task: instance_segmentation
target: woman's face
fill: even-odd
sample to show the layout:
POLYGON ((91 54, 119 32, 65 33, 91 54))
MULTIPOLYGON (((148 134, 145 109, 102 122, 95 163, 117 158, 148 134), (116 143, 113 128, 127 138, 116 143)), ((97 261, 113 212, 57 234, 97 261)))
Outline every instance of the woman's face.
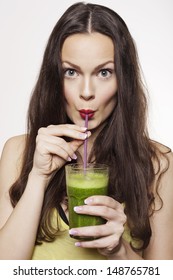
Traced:
POLYGON ((90 130, 98 128, 111 114, 116 104, 117 81, 115 72, 114 57, 114 46, 112 40, 108 37, 100 33, 91 33, 89 34, 77 34, 69 36, 64 42, 62 49, 62 65, 64 72, 64 91, 66 102, 66 111, 68 116, 72 122, 80 126, 84 126, 85 122, 85 115, 88 114, 88 127, 90 130))

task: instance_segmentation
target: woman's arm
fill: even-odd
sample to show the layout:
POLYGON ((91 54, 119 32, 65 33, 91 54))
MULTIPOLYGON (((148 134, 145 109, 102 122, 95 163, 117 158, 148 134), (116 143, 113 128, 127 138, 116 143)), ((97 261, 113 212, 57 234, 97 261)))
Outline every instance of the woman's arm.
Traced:
POLYGON ((74 157, 74 153, 83 142, 86 137, 89 137, 90 133, 86 134, 86 129, 75 125, 65 125, 52 125, 46 128, 39 129, 36 141, 36 147, 33 160, 33 166, 28 178, 27 184, 24 192, 14 210, 11 204, 9 194, 9 190, 11 186, 16 180, 20 173, 22 157, 25 145, 25 137, 14 137, 7 142, 4 148, 0 165, 0 259, 29 259, 31 258, 36 238, 45 191, 52 176, 58 170, 69 160, 74 157), (66 136, 75 139, 67 143, 61 136, 66 136))
POLYGON ((9 189, 11 185, 17 177, 19 172, 19 165, 20 159, 19 154, 22 155, 22 151, 24 147, 24 137, 15 137, 6 142, 2 155, 0 166, 0 237, 0 259, 30 259, 32 255, 32 251, 34 246, 37 231, 44 195, 44 189, 46 181, 31 173, 30 173, 27 185, 23 195, 14 209, 11 204, 9 194, 9 189))
MULTIPOLYGON (((161 202, 158 196, 156 198, 156 209, 160 209, 160 210, 154 212, 154 213, 150 220, 152 230, 152 234, 149 246, 144 253, 144 258, 151 260, 155 259, 166 260, 173 260, 173 153, 169 152, 167 155, 169 162, 169 168, 162 177, 160 182, 158 191, 161 198, 163 202, 163 205, 161 209, 161 202)), ((162 159, 162 168, 166 167, 167 163, 165 159, 162 159)))

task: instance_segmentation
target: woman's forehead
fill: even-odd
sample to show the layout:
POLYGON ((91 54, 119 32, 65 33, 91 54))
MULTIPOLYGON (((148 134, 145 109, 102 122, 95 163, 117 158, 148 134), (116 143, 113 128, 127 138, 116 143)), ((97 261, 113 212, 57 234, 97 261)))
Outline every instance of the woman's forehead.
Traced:
POLYGON ((91 60, 96 61, 98 60, 98 62, 103 61, 102 63, 104 63, 104 61, 114 61, 114 45, 110 37, 107 36, 100 33, 94 32, 96 33, 76 34, 72 35, 67 38, 63 43, 61 56, 62 54, 62 61, 69 61, 75 64, 77 62, 82 62, 87 60, 88 64, 91 60))

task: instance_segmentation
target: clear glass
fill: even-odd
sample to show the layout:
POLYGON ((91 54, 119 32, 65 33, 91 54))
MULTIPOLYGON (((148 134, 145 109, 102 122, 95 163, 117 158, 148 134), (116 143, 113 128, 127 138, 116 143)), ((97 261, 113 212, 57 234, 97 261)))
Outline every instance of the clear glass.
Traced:
MULTIPOLYGON (((84 205, 84 200, 90 196, 95 195, 107 195, 108 189, 109 169, 107 165, 103 164, 88 164, 86 168, 84 169, 83 165, 79 164, 69 164, 65 166, 66 176, 66 184, 68 197, 69 217, 69 224, 70 228, 74 228, 78 227, 98 225, 105 223, 105 220, 99 216, 94 216, 82 214, 79 214, 74 211, 74 207, 77 206, 84 205)), ((89 239, 86 237, 79 237, 78 235, 77 239, 89 239)), ((76 236, 70 236, 74 238, 76 236)), ((92 239, 94 238, 89 238, 92 239)))

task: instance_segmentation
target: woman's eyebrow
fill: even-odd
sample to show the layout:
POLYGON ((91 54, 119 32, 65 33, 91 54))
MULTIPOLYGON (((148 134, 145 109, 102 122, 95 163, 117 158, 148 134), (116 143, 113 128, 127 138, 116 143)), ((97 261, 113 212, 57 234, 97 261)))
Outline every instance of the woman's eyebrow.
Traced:
POLYGON ((107 66, 107 64, 108 64, 112 63, 114 67, 114 61, 110 60, 108 61, 107 61, 95 67, 95 71, 96 71, 107 66))
MULTIPOLYGON (((111 63, 114 65, 114 61, 110 60, 107 61, 98 65, 94 68, 94 71, 96 71, 104 67, 108 64, 111 63)), ((75 68, 77 70, 81 71, 81 70, 80 66, 77 65, 68 61, 62 61, 62 64, 65 64, 66 63, 71 67, 75 68)))
MULTIPOLYGON (((81 70, 81 68, 77 65, 68 61, 62 61, 62 65, 63 64, 67 63, 70 67, 75 68, 77 70, 81 70)), ((67 67, 68 67, 68 66, 67 65, 67 67)))

